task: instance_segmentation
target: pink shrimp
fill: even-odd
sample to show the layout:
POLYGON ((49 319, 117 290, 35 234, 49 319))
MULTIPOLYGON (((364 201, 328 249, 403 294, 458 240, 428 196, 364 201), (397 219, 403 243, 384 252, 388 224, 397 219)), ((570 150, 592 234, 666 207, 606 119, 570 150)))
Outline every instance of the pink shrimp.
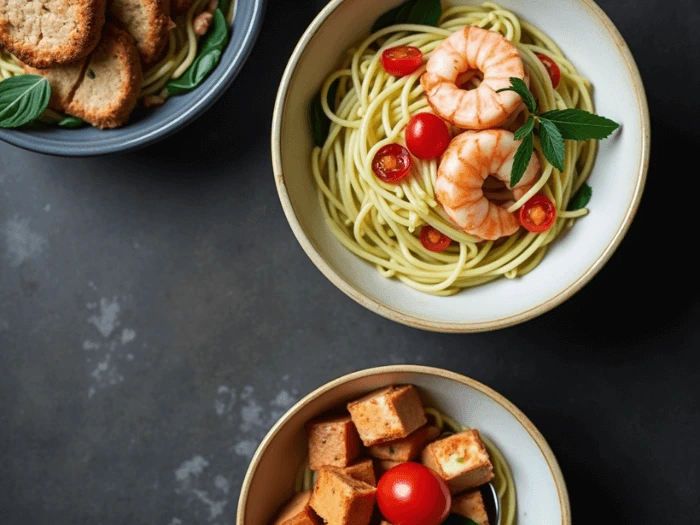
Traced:
POLYGON ((427 63, 425 72, 421 77, 421 82, 430 106, 437 114, 460 128, 478 130, 499 127, 518 109, 522 102, 519 96, 512 91, 496 92, 500 89, 510 87, 510 77, 526 79, 526 70, 516 47, 500 33, 473 26, 458 30, 441 43, 433 52, 427 63), (465 90, 458 85, 458 80, 464 73, 478 71, 483 74, 483 79, 475 89, 465 90))
POLYGON ((521 141, 516 141, 512 132, 502 129, 493 129, 480 131, 466 131, 456 136, 450 143, 440 162, 435 189, 437 201, 441 204, 445 212, 464 232, 484 240, 494 240, 514 234, 520 227, 516 214, 508 212, 507 207, 513 204, 512 201, 501 204, 490 201, 483 191, 484 182, 490 174, 503 182, 512 193, 515 199, 521 198, 534 184, 540 172, 540 164, 538 156, 534 153, 520 182, 512 189, 509 184, 514 157, 521 141))

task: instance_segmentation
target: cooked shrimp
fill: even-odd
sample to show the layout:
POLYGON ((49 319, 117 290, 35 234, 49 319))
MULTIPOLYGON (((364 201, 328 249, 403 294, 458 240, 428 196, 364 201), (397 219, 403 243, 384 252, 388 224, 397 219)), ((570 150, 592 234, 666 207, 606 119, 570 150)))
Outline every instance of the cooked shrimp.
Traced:
POLYGON ((466 131, 456 136, 450 143, 441 160, 435 186, 436 199, 442 206, 446 214, 466 233, 485 240, 494 240, 515 233, 519 228, 519 222, 515 214, 508 212, 507 208, 512 205, 512 201, 500 204, 490 201, 483 191, 484 182, 490 174, 504 183, 516 199, 521 198, 533 186, 540 171, 540 163, 537 155, 533 154, 524 174, 518 184, 513 188, 509 186, 513 159, 521 141, 516 141, 512 132, 502 129, 494 129, 479 131, 466 131))
POLYGON ((519 95, 512 91, 495 92, 500 89, 510 87, 510 77, 525 78, 525 68, 517 48, 499 33, 477 27, 467 27, 453 33, 436 48, 427 63, 425 72, 420 79, 429 104, 438 115, 461 128, 478 130, 499 127, 514 113, 521 103, 519 95), (480 71, 483 75, 483 79, 476 89, 466 90, 461 88, 457 83, 461 75, 474 70, 480 71))

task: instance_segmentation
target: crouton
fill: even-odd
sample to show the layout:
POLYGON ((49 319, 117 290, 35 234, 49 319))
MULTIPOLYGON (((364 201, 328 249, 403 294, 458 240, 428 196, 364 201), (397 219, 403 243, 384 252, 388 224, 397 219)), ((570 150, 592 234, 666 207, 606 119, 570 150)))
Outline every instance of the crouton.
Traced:
POLYGON ((320 521, 313 510, 310 508, 309 503, 313 491, 309 490, 297 494, 283 506, 274 522, 274 525, 320 525, 320 521))
POLYGON ((51 95, 49 106, 58 111, 65 111, 85 73, 87 63, 87 59, 81 59, 75 62, 61 66, 47 69, 36 69, 24 64, 24 73, 44 76, 49 81, 51 88, 51 95))
POLYGON ((310 502, 310 505, 319 516, 329 525, 368 525, 372 517, 375 503, 376 488, 368 484, 345 475, 328 469, 320 469, 310 502))
POLYGON ((353 421, 365 446, 371 446, 405 437, 418 428, 426 424, 427 420, 424 409, 415 387, 411 385, 391 386, 373 392, 347 405, 353 421))
POLYGON ((336 471, 376 487, 377 483, 375 474, 373 461, 369 458, 365 458, 357 461, 345 467, 324 467, 336 471))
POLYGON ((324 466, 346 467, 360 454, 361 446, 359 437, 354 424, 349 416, 345 415, 311 421, 307 426, 310 469, 315 471, 324 466))
POLYGON ((494 476, 492 463, 477 429, 461 432, 436 441, 426 446, 421 455, 422 463, 437 472, 448 484, 453 494, 468 489, 475 488, 492 480, 494 476))
POLYGON ((0 41, 10 52, 24 63, 35 68, 45 69, 70 63, 85 57, 93 51, 99 42, 102 29, 105 23, 106 0, 36 0, 32 1, 10 0, 0 0, 0 41))
POLYGON ((162 54, 168 42, 171 21, 169 14, 169 0, 111 0, 109 7, 109 12, 134 39, 144 65, 149 65, 155 62, 162 54))
POLYGON ((195 0, 171 0, 171 11, 173 16, 180 15, 186 13, 189 9, 195 2, 195 0))
POLYGON ((108 23, 103 31, 103 38, 88 62, 85 74, 66 109, 69 114, 76 116, 99 128, 113 128, 124 124, 135 107, 140 93, 140 86, 142 79, 142 72, 140 59, 132 37, 126 32, 108 23))
POLYGON ((377 477, 381 478, 384 473, 390 469, 403 463, 403 461, 381 460, 375 460, 375 470, 377 477))
POLYGON ((369 455, 375 458, 389 460, 405 462, 410 461, 418 457, 426 444, 438 438, 441 432, 438 427, 430 425, 425 425, 404 438, 369 447, 368 450, 369 455))
POLYGON ((452 500, 451 512, 470 519, 478 525, 489 525, 488 516, 481 491, 477 489, 454 496, 452 500))

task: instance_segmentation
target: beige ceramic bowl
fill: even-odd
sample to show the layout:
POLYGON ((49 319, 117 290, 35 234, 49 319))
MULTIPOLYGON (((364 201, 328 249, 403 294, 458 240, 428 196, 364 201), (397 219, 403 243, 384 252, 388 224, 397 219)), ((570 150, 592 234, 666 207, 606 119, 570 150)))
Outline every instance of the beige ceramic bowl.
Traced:
MULTIPOLYGON (((441 332, 473 332, 497 329, 529 320, 559 305, 587 284, 610 258, 630 226, 640 201, 647 174, 650 145, 649 113, 643 85, 635 62, 621 35, 603 11, 591 0, 503 0, 499 3, 537 26, 551 36, 581 73, 593 82, 596 112, 622 124, 621 130, 611 138, 601 141, 599 155, 589 181, 594 193, 589 206, 591 213, 555 244, 539 266, 531 273, 514 281, 503 279, 444 299, 420 293, 397 281, 384 279, 375 268, 348 251, 333 236, 324 221, 310 167, 312 143, 308 114, 310 102, 327 75, 334 70, 342 52, 368 33, 373 21, 399 0, 331 0, 303 34, 289 61, 278 91, 272 126, 272 159, 279 197, 290 226, 304 250, 321 272, 346 294, 374 312, 407 325, 441 332)), ((474 0, 443 0, 443 5, 459 3, 478 3, 474 0)))
POLYGON ((394 384, 412 384, 419 387, 425 405, 435 407, 464 424, 477 429, 502 452, 513 473, 517 499, 517 524, 522 525, 572 525, 568 494, 562 474, 553 453, 542 435, 521 411, 501 395, 477 381, 442 369, 409 365, 397 365, 364 370, 336 379, 312 392, 290 409, 275 425, 263 440, 252 460, 243 484, 238 506, 237 525, 268 525, 278 509, 294 492, 295 477, 306 456, 307 444, 304 426, 309 420, 375 389, 394 384))

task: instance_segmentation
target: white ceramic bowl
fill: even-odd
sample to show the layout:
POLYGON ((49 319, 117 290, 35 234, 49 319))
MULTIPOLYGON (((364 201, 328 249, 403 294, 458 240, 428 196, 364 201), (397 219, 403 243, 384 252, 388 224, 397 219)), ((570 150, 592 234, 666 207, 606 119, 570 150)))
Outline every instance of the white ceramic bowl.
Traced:
POLYGON ((238 505, 237 525, 264 525, 269 523, 280 506, 293 495, 295 477, 307 454, 307 443, 304 426, 309 420, 378 388, 394 384, 413 384, 419 388, 425 404, 436 407, 462 423, 477 429, 502 452, 513 473, 517 502, 517 524, 522 525, 571 525, 571 517, 568 494, 562 474, 555 457, 544 438, 524 414, 508 400, 488 387, 472 379, 442 369, 410 365, 397 365, 359 371, 334 380, 311 393, 291 408, 272 428, 262 442, 252 460, 243 484, 238 505))
MULTIPOLYGON (((345 249, 333 236, 324 221, 310 167, 312 137, 308 115, 310 102, 329 73, 334 70, 342 52, 368 32, 374 20, 399 0, 331 0, 303 34, 289 61, 278 91, 272 126, 272 158, 278 193, 289 223, 300 244, 314 263, 338 288, 361 304, 379 314, 407 325, 441 332, 473 332, 497 329, 529 320, 559 305, 588 283, 609 259, 622 240, 637 210, 645 183, 650 149, 650 122, 645 91, 634 59, 620 34, 606 14, 591 0, 503 0, 499 3, 540 28, 553 38, 581 73, 593 82, 595 111, 622 124, 621 131, 600 143, 600 151, 589 181, 595 193, 589 207, 591 213, 555 244, 534 272, 515 280, 504 279, 445 298, 420 293, 397 281, 384 279, 374 267, 345 249)), ((449 0, 442 4, 479 3, 474 0, 449 0)))

